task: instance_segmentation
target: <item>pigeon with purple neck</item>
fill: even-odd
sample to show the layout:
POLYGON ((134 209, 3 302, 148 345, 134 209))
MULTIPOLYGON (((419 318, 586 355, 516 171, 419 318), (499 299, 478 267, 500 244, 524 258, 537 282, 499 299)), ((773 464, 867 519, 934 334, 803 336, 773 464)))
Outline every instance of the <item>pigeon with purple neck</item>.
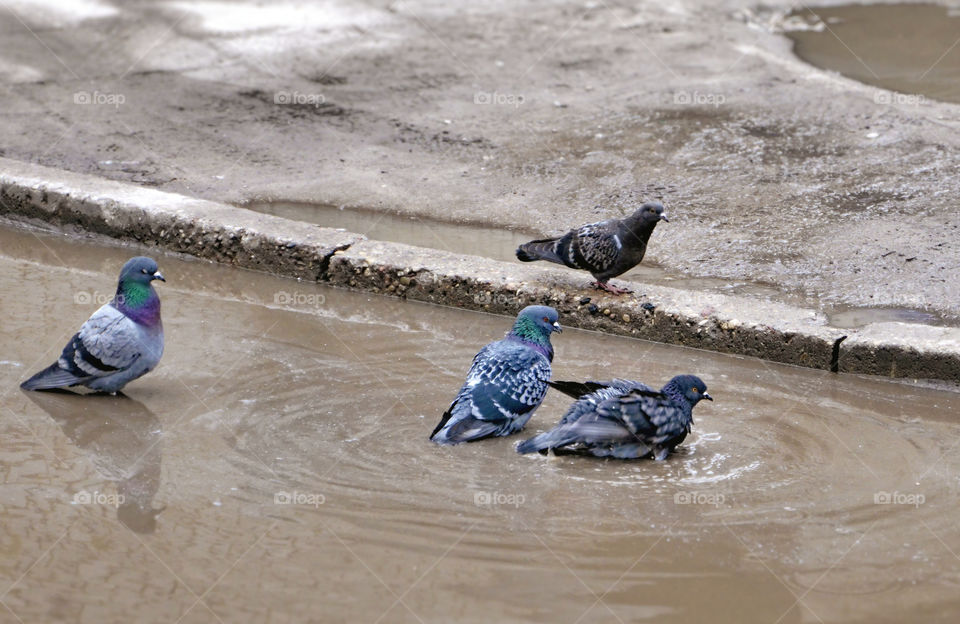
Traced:
POLYGON ((83 386, 99 392, 116 393, 128 383, 152 371, 161 358, 164 347, 164 338, 160 312, 160 300, 151 283, 156 280, 165 281, 154 260, 146 257, 134 257, 125 264, 121 271, 116 292, 112 300, 97 310, 68 342, 57 361, 20 385, 24 390, 43 390, 76 386, 83 386))
POLYGON ((528 306, 521 311, 506 337, 483 347, 475 357, 463 386, 429 438, 438 444, 451 445, 498 436, 506 436, 521 430, 542 402, 547 392, 554 352, 550 339, 552 333, 561 331, 556 309, 546 306, 528 306))

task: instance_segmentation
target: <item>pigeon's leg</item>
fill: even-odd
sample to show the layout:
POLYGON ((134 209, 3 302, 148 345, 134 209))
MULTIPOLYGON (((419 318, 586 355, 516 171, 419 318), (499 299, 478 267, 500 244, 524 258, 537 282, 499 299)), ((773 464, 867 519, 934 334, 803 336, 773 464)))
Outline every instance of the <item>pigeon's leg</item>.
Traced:
POLYGON ((630 294, 634 292, 629 289, 622 289, 612 285, 606 282, 600 282, 599 280, 592 283, 592 286, 598 289, 618 295, 625 294, 630 294))

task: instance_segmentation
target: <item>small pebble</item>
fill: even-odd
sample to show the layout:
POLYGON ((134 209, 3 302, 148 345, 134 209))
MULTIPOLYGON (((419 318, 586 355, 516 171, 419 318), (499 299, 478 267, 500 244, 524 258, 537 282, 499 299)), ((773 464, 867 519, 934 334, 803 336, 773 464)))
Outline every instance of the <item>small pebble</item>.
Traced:
POLYGON ((592 298, 588 297, 582 297, 579 302, 581 305, 585 305, 590 303, 592 298))

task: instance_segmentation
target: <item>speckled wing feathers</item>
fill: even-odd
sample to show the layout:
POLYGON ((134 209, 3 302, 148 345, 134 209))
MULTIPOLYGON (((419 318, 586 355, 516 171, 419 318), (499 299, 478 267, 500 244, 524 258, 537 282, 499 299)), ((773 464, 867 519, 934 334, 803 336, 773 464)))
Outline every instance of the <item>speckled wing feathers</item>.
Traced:
POLYGON ((542 353, 522 343, 505 339, 485 346, 474 359, 464 385, 430 438, 441 443, 457 443, 497 435, 505 435, 520 430, 546 395, 551 372, 550 362, 542 353))
POLYGON ((570 249, 567 256, 571 261, 569 266, 586 270, 594 274, 604 273, 615 264, 623 246, 617 232, 618 221, 605 221, 582 226, 571 239, 570 249))
POLYGON ((575 393, 580 389, 598 388, 592 392, 580 396, 554 428, 521 443, 517 448, 518 452, 523 453, 568 447, 576 451, 585 451, 596 456, 609 456, 621 458, 638 458, 652 453, 658 458, 664 458, 667 452, 681 442, 689 431, 692 420, 691 408, 680 405, 664 394, 641 383, 620 379, 607 382, 588 382, 584 384, 570 384, 566 382, 557 382, 554 387, 566 388, 575 393))

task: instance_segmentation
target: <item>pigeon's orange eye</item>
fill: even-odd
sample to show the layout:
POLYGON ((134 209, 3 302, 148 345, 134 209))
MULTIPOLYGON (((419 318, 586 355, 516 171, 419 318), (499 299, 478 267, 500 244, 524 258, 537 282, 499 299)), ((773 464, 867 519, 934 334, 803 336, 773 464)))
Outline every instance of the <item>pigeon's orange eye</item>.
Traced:
POLYGON ((694 387, 693 389, 692 389, 694 393, 698 393, 700 392, 699 388, 694 387))
POLYGON ((549 322, 549 318, 547 317, 543 317, 543 321, 545 322, 549 322))

